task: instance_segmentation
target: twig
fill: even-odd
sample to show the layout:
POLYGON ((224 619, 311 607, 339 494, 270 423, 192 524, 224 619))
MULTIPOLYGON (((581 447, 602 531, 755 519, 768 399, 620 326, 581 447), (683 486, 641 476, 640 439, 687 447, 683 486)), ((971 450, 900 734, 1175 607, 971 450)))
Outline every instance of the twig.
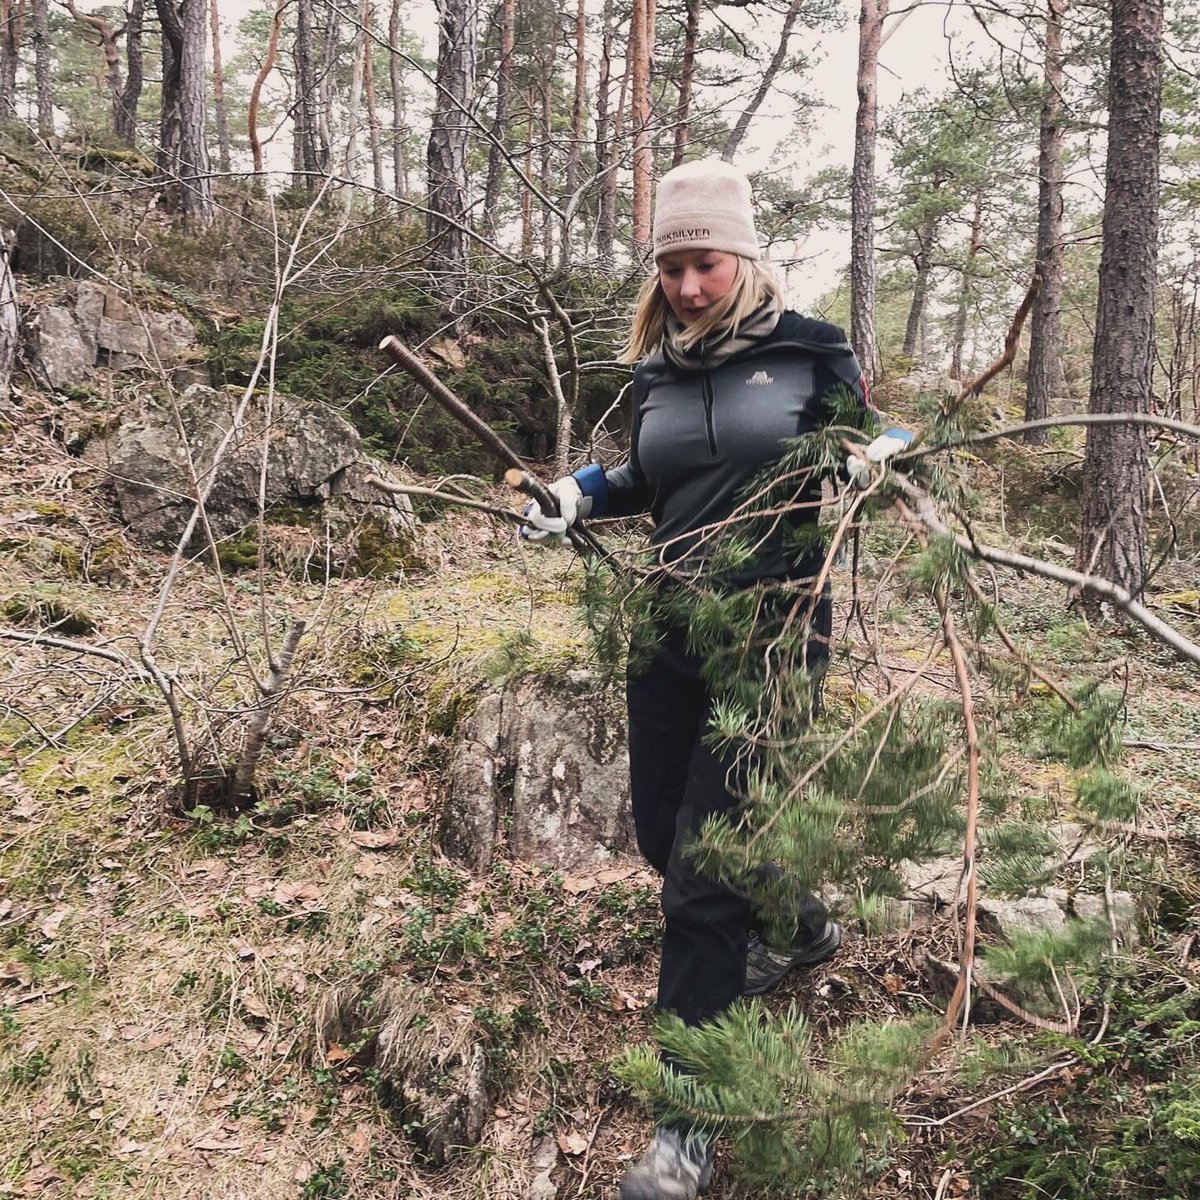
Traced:
POLYGON ((585 1195, 586 1188, 592 1165, 591 1154, 598 1132, 610 1109, 606 1107, 601 1110, 594 1123, 588 1138, 583 1157, 583 1168, 577 1193, 581 1197, 585 1195))
POLYGON ((1124 747, 1148 749, 1163 753, 1182 751, 1194 752, 1200 749, 1200 742, 1184 743, 1162 743, 1144 740, 1126 739, 1121 743, 1124 747))
POLYGON ((966 827, 964 833, 963 874, 966 880, 966 892, 963 939, 960 958, 961 968, 959 983, 947 1007, 942 1027, 947 1034, 953 1026, 961 1006, 964 1032, 969 1018, 969 982, 973 978, 978 894, 977 869, 977 850, 980 789, 979 776, 980 750, 970 680, 964 654, 949 607, 944 585, 936 588, 936 600, 941 613, 944 638, 952 660, 958 681, 967 743, 967 790, 966 827))
POLYGON ((1031 431, 1070 426, 1086 427, 1104 425, 1126 424, 1173 431, 1200 440, 1200 425, 1146 413, 1083 413, 1037 419, 1008 426, 1001 429, 967 435, 946 442, 927 443, 899 452, 891 461, 897 464, 952 449, 969 448, 1019 435, 1031 431))
POLYGON ((147 680, 151 677, 142 667, 126 656, 102 647, 37 633, 30 633, 0 626, 0 637, 33 645, 42 646, 95 656, 115 663, 127 669, 139 679, 147 680))
POLYGON ((1016 1084, 978 1099, 940 1118, 908 1117, 903 1118, 903 1124, 919 1128, 928 1128, 941 1127, 979 1108, 1010 1095, 1029 1089, 1056 1073, 1076 1065, 1079 1061, 1074 1055, 1053 1064, 1036 1074, 1016 1084))
POLYGON ((13 998, 9 1003, 19 1005, 54 996, 71 989, 76 986, 73 982, 67 982, 52 988, 48 988, 38 992, 30 993, 13 998))
POLYGON ((521 523, 523 519, 519 512, 431 488, 391 483, 373 474, 365 477, 364 482, 389 494, 417 496, 436 500, 485 513, 494 517, 517 524, 521 523))

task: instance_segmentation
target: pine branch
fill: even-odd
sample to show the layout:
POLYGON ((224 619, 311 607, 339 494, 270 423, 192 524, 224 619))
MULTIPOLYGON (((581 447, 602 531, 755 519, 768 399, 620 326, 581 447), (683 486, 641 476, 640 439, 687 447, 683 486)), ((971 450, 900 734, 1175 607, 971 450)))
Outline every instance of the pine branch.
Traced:
POLYGON ((1096 595, 1110 601, 1147 630, 1154 637, 1200 666, 1200 647, 1176 629, 1156 616, 1124 588, 1102 577, 1083 573, 1025 555, 990 546, 954 532, 935 511, 931 498, 902 474, 894 472, 889 475, 890 482, 914 503, 916 516, 929 531, 950 539, 961 549, 973 557, 992 563, 1035 574, 1096 595))

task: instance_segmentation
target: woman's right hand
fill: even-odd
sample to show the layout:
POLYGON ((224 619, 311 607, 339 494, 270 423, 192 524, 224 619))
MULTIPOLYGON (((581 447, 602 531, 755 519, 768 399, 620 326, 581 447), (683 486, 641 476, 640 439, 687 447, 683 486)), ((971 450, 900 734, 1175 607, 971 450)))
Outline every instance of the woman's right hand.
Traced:
POLYGON ((536 500, 530 500, 523 512, 523 523, 518 530, 522 539, 537 545, 563 545, 566 541, 566 531, 587 515, 592 505, 592 497, 584 495, 579 484, 573 476, 568 475, 555 481, 548 489, 558 503, 559 513, 556 517, 543 514, 541 506, 536 500))

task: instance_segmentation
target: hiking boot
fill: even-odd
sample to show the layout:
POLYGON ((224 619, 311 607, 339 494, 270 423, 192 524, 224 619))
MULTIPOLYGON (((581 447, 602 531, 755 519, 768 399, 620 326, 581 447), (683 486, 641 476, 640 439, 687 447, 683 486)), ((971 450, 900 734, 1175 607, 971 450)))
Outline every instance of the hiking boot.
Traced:
POLYGON ((842 929, 834 921, 827 921, 824 929, 818 937, 794 947, 789 951, 775 951, 754 932, 750 934, 747 957, 746 982, 743 994, 747 996, 761 995, 771 990, 794 968, 815 966, 828 960, 835 954, 842 941, 842 929))
POLYGON ((693 1200, 707 1191, 713 1172, 713 1152, 705 1135, 697 1132, 687 1133, 675 1128, 661 1127, 656 1130, 648 1149, 621 1181, 619 1192, 620 1200, 693 1200))

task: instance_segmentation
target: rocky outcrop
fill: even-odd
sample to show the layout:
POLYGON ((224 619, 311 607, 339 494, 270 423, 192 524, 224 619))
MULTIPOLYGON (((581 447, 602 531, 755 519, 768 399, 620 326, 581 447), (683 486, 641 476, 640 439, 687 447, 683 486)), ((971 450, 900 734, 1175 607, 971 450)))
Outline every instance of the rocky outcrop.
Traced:
POLYGON ((104 469, 111 482, 120 514, 135 539, 160 548, 175 545, 192 513, 197 487, 208 488, 206 515, 216 538, 231 538, 256 521, 263 489, 268 522, 301 530, 301 540, 320 542, 318 561, 324 565, 327 536, 334 569, 356 568, 358 573, 372 573, 376 560, 402 566, 388 555, 412 544, 413 516, 406 497, 386 494, 364 482, 369 473, 389 478, 386 467, 364 455, 358 433, 341 416, 318 404, 288 396, 255 396, 240 417, 241 393, 193 385, 175 402, 161 396, 148 399, 87 447, 86 458, 104 469), (265 483, 261 480, 265 450, 265 483))
POLYGON ((429 993, 397 977, 359 991, 351 985, 334 986, 318 1004, 315 1023, 324 1045, 337 1047, 344 1059, 347 1045, 359 1045, 358 1056, 374 1073, 376 1094, 384 1111, 407 1133, 428 1165, 441 1166, 478 1143, 490 1112, 488 1067, 484 1032, 478 1027, 470 1006, 460 1005, 431 1017, 438 1010, 429 993))
POLYGON ((621 699, 599 688, 594 677, 579 671, 560 679, 535 677, 483 694, 458 731, 455 750, 447 772, 442 843, 447 852, 476 869, 485 870, 501 847, 511 857, 560 869, 575 869, 605 864, 622 852, 636 852, 630 813, 627 745, 621 699))
MULTIPOLYGON (((1070 919, 1108 922, 1127 945, 1136 942, 1138 910, 1134 897, 1129 892, 1115 892, 1108 903, 1103 895, 1068 892, 1060 887, 1045 886, 1035 894, 1020 896, 990 895, 985 883, 979 888, 978 916, 980 929, 995 938, 1008 941, 1013 934, 1062 932, 1070 919)), ((936 909, 953 908, 963 903, 962 856, 946 856, 920 863, 902 862, 897 870, 905 888, 905 903, 930 904, 936 909)), ((1090 857, 1102 849, 1085 827, 1068 821, 1048 825, 1052 850, 1044 859, 1045 878, 1049 881, 1068 867, 1079 872, 1090 857)))
POLYGON ((32 310, 26 329, 31 361, 52 387, 59 389, 80 383, 94 368, 167 370, 184 362, 196 344, 196 332, 191 322, 175 311, 157 311, 129 304, 115 289, 86 280, 75 286, 74 296, 64 296, 66 303, 49 305, 32 310))

